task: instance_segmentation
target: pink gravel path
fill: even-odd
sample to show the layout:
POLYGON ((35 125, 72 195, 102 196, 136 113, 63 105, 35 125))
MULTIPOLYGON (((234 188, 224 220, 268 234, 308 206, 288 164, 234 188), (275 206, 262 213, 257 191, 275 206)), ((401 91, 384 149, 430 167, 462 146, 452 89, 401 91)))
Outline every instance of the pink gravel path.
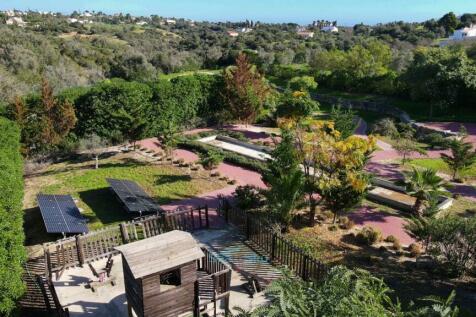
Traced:
POLYGON ((464 125, 467 130, 468 135, 467 140, 467 141, 472 143, 475 147, 476 145, 476 123, 468 123, 446 122, 426 122, 424 123, 420 123, 423 125, 434 129, 443 130, 449 130, 453 132, 459 132, 461 124, 462 125, 464 125))
MULTIPOLYGON (((262 181, 259 173, 237 166, 226 163, 221 163, 217 169, 221 175, 237 181, 237 185, 230 186, 210 192, 199 195, 195 197, 172 202, 161 206, 165 211, 172 211, 181 208, 188 208, 208 205, 209 209, 209 217, 211 222, 211 226, 216 227, 222 224, 220 217, 217 216, 216 211, 218 200, 218 196, 222 195, 230 198, 238 185, 253 185, 262 188, 266 188, 266 186, 262 181)), ((194 162, 198 160, 198 156, 194 153, 190 151, 180 149, 174 150, 174 158, 183 159, 187 162, 194 162)), ((161 150, 160 144, 156 138, 152 138, 137 142, 142 146, 154 150, 161 150)))
POLYGON ((384 238, 390 235, 397 237, 402 245, 408 245, 416 241, 404 230, 404 226, 407 222, 404 218, 396 216, 386 214, 382 212, 375 210, 375 207, 363 206, 358 210, 349 215, 349 218, 355 222, 357 226, 371 226, 378 229, 382 232, 384 238))

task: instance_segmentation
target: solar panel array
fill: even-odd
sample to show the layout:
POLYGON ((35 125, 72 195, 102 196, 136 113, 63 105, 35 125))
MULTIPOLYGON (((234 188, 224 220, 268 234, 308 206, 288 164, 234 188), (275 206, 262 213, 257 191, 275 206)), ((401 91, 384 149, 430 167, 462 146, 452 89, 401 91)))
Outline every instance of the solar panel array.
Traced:
POLYGON ((121 202, 123 203, 129 213, 150 213, 157 212, 162 210, 158 204, 136 183, 130 180, 116 179, 106 178, 107 181, 112 189, 116 194, 121 202))
POLYGON ((39 194, 37 198, 38 203, 45 225, 47 233, 84 233, 88 232, 85 218, 82 216, 73 199, 70 195, 51 195, 39 194))

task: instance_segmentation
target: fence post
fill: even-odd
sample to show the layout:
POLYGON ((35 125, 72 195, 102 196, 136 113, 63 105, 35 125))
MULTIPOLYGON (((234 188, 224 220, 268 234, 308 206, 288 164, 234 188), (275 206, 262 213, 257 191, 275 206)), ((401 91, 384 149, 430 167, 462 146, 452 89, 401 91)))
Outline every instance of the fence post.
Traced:
POLYGON ((197 281, 195 281, 194 288, 194 304, 193 317, 199 317, 200 315, 200 307, 199 300, 200 302, 199 295, 199 282, 197 281))
POLYGON ((200 229, 201 229, 203 225, 202 222, 202 213, 200 205, 198 208, 199 224, 200 229))
POLYGON ((208 210, 208 206, 206 203, 205 208, 205 215, 206 227, 208 230, 209 226, 209 215, 208 210))
POLYGON ((191 223, 192 227, 192 231, 195 230, 194 216, 193 213, 193 207, 191 207, 190 210, 191 223))
POLYGON ((272 236, 271 253, 271 262, 273 262, 275 258, 276 254, 277 240, 277 234, 275 233, 274 232, 272 236))
POLYGON ((309 258, 307 254, 304 254, 303 260, 302 263, 301 274, 302 272, 302 278, 303 280, 307 280, 308 277, 307 270, 309 258))
POLYGON ((45 274, 48 280, 51 280, 52 278, 51 258, 51 256, 48 248, 44 245, 43 247, 44 251, 45 263, 45 274))
POLYGON ((120 225, 120 229, 122 237, 123 243, 126 244, 129 242, 129 237, 126 225, 125 223, 121 223, 120 225))
POLYGON ((224 201, 223 203, 223 207, 225 212, 225 221, 228 225, 229 223, 229 206, 227 202, 228 201, 224 201))
POLYGON ((251 229, 250 226, 251 220, 249 215, 246 211, 246 219, 245 223, 246 229, 245 228, 246 235, 246 239, 249 240, 250 240, 251 233, 251 229))
POLYGON ((76 235, 75 240, 78 257, 79 265, 82 267, 85 261, 84 260, 84 255, 81 240, 81 235, 76 235))

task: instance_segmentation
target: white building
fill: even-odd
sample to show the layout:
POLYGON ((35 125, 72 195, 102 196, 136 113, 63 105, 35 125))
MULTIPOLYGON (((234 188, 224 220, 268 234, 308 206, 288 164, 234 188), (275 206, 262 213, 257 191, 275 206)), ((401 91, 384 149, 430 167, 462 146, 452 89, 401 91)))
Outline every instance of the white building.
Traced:
POLYGON ((469 26, 471 27, 466 27, 461 29, 455 30, 452 36, 449 37, 449 40, 457 41, 461 41, 466 39, 467 38, 472 38, 476 37, 476 26, 474 25, 469 26))
POLYGON ((314 32, 310 31, 298 31, 297 33, 300 37, 307 38, 313 38, 314 36, 314 32))
POLYGON ((243 33, 248 33, 253 31, 253 29, 251 28, 246 27, 244 28, 240 28, 238 31, 238 32, 243 33))
POLYGON ((329 25, 327 26, 323 26, 321 29, 321 31, 326 32, 333 33, 337 33, 339 31, 337 27, 333 25, 329 25))
POLYGON ((135 23, 137 24, 135 25, 143 26, 149 24, 145 21, 139 21, 135 23))
POLYGON ((238 37, 239 35, 239 33, 237 31, 233 30, 228 30, 227 33, 230 37, 238 37))
POLYGON ((176 20, 172 19, 166 19, 166 24, 170 25, 174 25, 176 24, 176 20))
POLYGON ((24 20, 20 17, 12 17, 6 20, 6 22, 7 25, 16 25, 22 27, 26 26, 27 24, 27 22, 23 21, 24 20))

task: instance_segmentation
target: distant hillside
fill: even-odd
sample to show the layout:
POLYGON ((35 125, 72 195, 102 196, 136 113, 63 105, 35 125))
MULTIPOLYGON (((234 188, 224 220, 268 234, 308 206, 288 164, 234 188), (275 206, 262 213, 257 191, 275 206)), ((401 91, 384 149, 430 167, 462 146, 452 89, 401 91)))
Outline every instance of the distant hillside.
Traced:
POLYGON ((342 28, 336 33, 320 32, 321 24, 329 22, 320 21, 302 28, 314 32, 314 38, 304 38, 297 35, 297 24, 266 24, 250 21, 239 23, 218 23, 196 22, 180 19, 167 19, 156 16, 148 17, 133 17, 129 15, 106 15, 102 13, 80 14, 76 12, 70 15, 11 12, 0 13, 0 22, 6 23, 12 15, 19 16, 26 24, 21 26, 0 24, 0 100, 11 101, 14 96, 31 92, 37 89, 42 77, 46 77, 57 91, 67 87, 90 84, 106 78, 118 77, 126 79, 143 81, 155 79, 161 74, 202 69, 217 69, 231 64, 239 51, 247 50, 255 56, 254 62, 266 73, 275 65, 308 64, 317 52, 336 49, 347 50, 357 44, 362 44, 374 38, 384 41, 407 60, 415 45, 431 45, 436 39, 445 35, 445 26, 434 20, 418 24, 400 22, 374 26, 357 25, 353 28, 342 28), (237 32, 239 36, 230 36, 229 30, 237 32))

